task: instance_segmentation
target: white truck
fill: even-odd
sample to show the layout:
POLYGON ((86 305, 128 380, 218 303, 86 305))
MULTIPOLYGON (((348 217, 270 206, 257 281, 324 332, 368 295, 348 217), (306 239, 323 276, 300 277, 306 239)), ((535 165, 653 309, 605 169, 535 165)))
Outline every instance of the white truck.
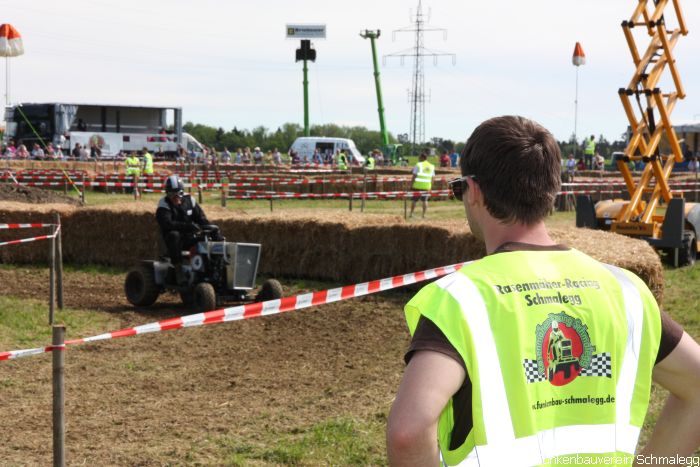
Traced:
POLYGON ((356 147, 354 142, 350 139, 333 137, 321 137, 313 136, 311 137, 298 137, 291 146, 290 151, 295 151, 299 156, 302 163, 311 162, 315 150, 318 149, 321 156, 325 158, 325 154, 334 154, 338 151, 345 150, 348 155, 352 156, 351 164, 364 166, 365 159, 356 147))
POLYGON ((95 132, 71 131, 68 143, 72 149, 76 143, 89 148, 94 145, 100 148, 101 157, 106 158, 115 156, 122 152, 141 151, 145 146, 151 152, 157 153, 161 151, 167 155, 172 155, 176 154, 180 145, 186 149, 188 154, 192 151, 200 153, 204 150, 202 145, 192 136, 184 132, 180 133, 182 143, 178 143, 177 136, 172 134, 128 133, 95 132))
POLYGON ((28 147, 36 142, 42 146, 51 143, 62 148, 64 154, 69 154, 76 144, 89 148, 96 145, 102 158, 114 157, 122 151, 137 151, 145 147, 154 152, 161 151, 167 155, 175 155, 181 146, 189 152, 203 152, 203 147, 194 137, 182 131, 182 108, 143 107, 115 105, 51 103, 23 103, 6 108, 7 127, 5 134, 5 140, 13 139, 16 144, 20 141, 28 147))

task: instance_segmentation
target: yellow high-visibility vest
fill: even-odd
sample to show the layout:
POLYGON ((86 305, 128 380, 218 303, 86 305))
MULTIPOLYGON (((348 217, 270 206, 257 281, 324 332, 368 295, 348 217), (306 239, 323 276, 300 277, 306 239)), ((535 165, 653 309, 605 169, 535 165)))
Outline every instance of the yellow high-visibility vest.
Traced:
POLYGON ((584 150, 584 154, 591 155, 595 153, 596 144, 594 139, 592 138, 590 139, 589 139, 584 150))
POLYGON ((341 152, 338 156, 338 158, 337 165, 339 170, 347 170, 348 166, 347 159, 347 157, 345 153, 341 152))
POLYGON ((144 171, 143 169, 144 174, 148 175, 152 175, 154 173, 153 156, 148 152, 146 152, 143 157, 144 159, 144 171))
POLYGON ((416 166, 418 170, 414 181, 411 188, 418 190, 430 190, 432 186, 432 180, 435 174, 435 169, 433 165, 427 161, 418 162, 416 166))
POLYGON ((125 171, 128 176, 140 175, 140 169, 141 163, 136 155, 129 155, 125 160, 125 171))
POLYGON ((661 324, 659 309, 651 292, 637 276, 620 268, 600 263, 574 249, 565 251, 521 251, 497 253, 466 265, 462 269, 423 288, 405 307, 407 322, 412 335, 421 316, 433 322, 462 357, 472 384, 472 428, 459 446, 451 445, 455 419, 451 400, 439 418, 438 438, 443 461, 450 466, 527 466, 566 463, 564 457, 582 459, 581 464, 603 463, 601 457, 616 457, 630 465, 649 402, 652 372, 660 342, 661 324))

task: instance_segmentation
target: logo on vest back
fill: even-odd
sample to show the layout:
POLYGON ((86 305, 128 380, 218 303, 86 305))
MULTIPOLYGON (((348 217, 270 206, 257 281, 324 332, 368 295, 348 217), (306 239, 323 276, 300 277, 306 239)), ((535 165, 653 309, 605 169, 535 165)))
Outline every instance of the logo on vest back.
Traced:
POLYGON ((563 311, 557 314, 549 314, 543 323, 536 325, 536 347, 537 354, 534 360, 524 359, 523 365, 527 382, 532 383, 548 380, 552 385, 561 386, 568 384, 579 376, 599 376, 612 377, 610 353, 594 354, 595 348, 591 341, 587 327, 580 319, 571 317, 563 311))

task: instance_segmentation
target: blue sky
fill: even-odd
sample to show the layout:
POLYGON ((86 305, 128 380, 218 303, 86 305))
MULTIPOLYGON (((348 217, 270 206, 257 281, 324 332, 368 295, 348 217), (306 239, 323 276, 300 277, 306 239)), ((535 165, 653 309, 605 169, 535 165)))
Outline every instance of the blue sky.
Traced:
MULTIPOLYGON (((299 41, 285 39, 285 23, 326 23, 327 39, 313 41, 319 58, 310 65, 310 123, 334 123, 379 129, 369 41, 358 37, 362 29, 381 29, 378 50, 382 56, 413 47, 413 35, 391 32, 410 24, 409 11, 415 12, 417 1, 342 1, 144 0, 44 0, 20 1, 0 0, 1 21, 13 24, 23 36, 25 55, 11 60, 11 99, 15 102, 73 102, 183 107, 185 120, 230 129, 262 125, 273 130, 285 122, 303 123, 302 72, 293 55, 299 41)), ((501 114, 518 114, 533 118, 549 128, 559 140, 573 134, 576 68, 570 61, 576 40, 581 42, 588 61, 579 70, 577 135, 601 134, 615 140, 628 125, 616 89, 627 86, 635 70, 619 23, 629 18, 637 2, 632 0, 539 0, 531 3, 520 0, 424 0, 423 9, 430 12, 430 27, 447 29, 446 40, 440 32, 424 34, 426 48, 457 54, 455 66, 449 57, 425 61, 425 81, 430 100, 426 105, 426 135, 462 140, 484 119, 501 114)), ((690 34, 679 41, 674 53, 688 97, 678 103, 671 119, 676 123, 700 122, 700 1, 680 0, 690 34)), ((411 85, 412 62, 388 59, 380 69, 388 129, 395 134, 409 132, 408 89, 411 85)), ((647 39, 639 35, 639 49, 646 49, 647 39)), ((670 90, 670 79, 663 80, 662 90, 670 90)))

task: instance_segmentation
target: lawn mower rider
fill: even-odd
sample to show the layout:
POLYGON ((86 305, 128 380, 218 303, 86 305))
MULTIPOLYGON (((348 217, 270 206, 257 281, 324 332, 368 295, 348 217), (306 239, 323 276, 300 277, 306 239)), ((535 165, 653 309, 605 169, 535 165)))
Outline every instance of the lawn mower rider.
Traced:
MULTIPOLYGON (((204 212, 191 195, 184 193, 184 186, 181 180, 175 174, 167 178, 165 182, 165 189, 166 195, 159 201, 156 213, 156 218, 170 258, 176 272, 178 283, 184 282, 184 275, 181 267, 183 250, 187 250, 201 240, 202 226, 216 227, 210 225, 204 212)), ((223 241, 217 227, 211 234, 211 241, 223 241)))

